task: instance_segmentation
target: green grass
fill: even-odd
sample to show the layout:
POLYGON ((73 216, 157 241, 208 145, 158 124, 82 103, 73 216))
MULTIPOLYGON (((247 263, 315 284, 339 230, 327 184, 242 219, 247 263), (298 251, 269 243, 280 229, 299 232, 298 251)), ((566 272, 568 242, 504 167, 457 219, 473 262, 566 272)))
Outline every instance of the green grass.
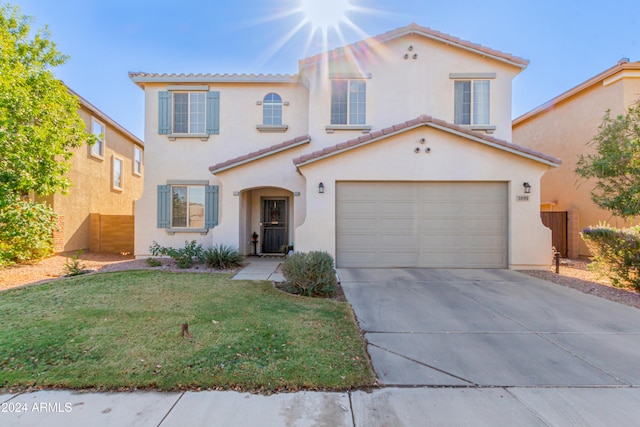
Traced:
POLYGON ((144 271, 130 271, 83 276, 0 293, 0 390, 46 387, 114 389, 127 388, 156 388, 162 390, 210 388, 272 391, 298 389, 342 390, 374 385, 374 377, 361 335, 349 305, 342 302, 298 297, 277 291, 267 282, 230 281, 230 275, 144 271), (181 338, 181 325, 187 321, 192 338, 181 338))

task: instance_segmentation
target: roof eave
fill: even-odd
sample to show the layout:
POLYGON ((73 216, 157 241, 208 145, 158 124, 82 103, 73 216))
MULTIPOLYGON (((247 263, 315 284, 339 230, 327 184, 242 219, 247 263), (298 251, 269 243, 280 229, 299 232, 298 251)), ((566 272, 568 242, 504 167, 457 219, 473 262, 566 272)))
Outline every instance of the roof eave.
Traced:
POLYGON ((630 63, 625 62, 623 63, 619 63, 597 75, 570 89, 557 96, 528 112, 518 117, 512 121, 512 125, 515 126, 530 119, 581 92, 625 70, 640 70, 640 62, 630 63))

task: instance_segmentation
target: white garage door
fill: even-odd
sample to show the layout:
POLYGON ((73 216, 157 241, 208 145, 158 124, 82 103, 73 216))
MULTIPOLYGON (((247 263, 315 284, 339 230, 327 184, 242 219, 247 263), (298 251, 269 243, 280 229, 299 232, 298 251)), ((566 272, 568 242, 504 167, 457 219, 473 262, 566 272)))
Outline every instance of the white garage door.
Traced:
POLYGON ((336 215, 337 227, 337 267, 421 267, 444 268, 507 268, 507 182, 338 182, 336 215))

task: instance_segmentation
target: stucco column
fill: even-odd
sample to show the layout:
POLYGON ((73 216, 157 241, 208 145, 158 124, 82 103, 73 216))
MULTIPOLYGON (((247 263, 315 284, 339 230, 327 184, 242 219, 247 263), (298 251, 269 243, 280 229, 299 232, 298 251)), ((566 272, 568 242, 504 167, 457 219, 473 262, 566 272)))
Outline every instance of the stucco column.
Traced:
POLYGON ((568 212, 567 236, 568 252, 568 258, 578 258, 579 254, 580 240, 581 240, 580 233, 581 232, 579 218, 579 208, 571 208, 568 212))

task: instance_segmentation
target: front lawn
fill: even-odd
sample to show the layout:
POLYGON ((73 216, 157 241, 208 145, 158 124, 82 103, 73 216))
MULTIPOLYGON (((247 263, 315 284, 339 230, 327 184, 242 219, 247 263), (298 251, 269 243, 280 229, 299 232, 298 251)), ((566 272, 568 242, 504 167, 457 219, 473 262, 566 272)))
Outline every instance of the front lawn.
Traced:
POLYGON ((348 303, 299 297, 277 291, 267 282, 230 281, 230 275, 147 271, 129 271, 85 276, 0 293, 0 390, 45 387, 115 389, 126 388, 156 388, 162 390, 212 388, 273 391, 303 388, 341 390, 374 385, 374 376, 365 349, 365 345, 348 303), (190 338, 181 337, 181 323, 189 323, 190 338))

